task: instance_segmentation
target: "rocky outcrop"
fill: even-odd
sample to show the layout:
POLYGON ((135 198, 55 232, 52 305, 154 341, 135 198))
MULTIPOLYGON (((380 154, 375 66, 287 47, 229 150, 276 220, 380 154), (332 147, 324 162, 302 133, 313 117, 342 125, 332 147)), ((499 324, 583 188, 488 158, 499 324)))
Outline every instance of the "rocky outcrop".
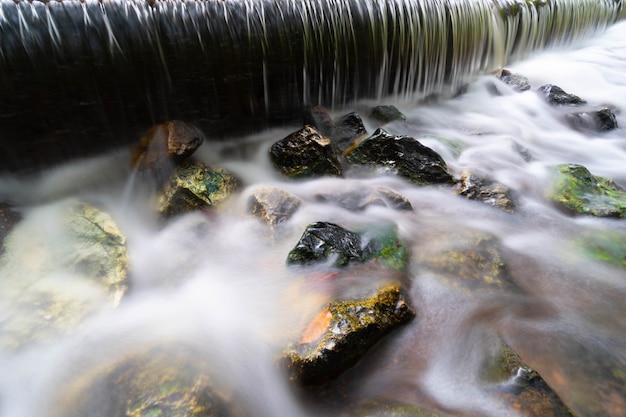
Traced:
POLYGON ((626 217, 626 192, 610 179, 591 174, 588 169, 581 165, 575 164, 561 164, 552 169, 553 179, 547 194, 549 199, 559 207, 565 211, 572 214, 590 215, 600 217, 615 217, 622 218, 626 217))
POLYGON ((382 129, 377 129, 372 136, 365 139, 347 153, 346 158, 351 164, 365 167, 374 168, 394 173, 407 179, 411 182, 418 185, 450 184, 454 182, 445 162, 441 156, 415 139, 407 136, 394 136, 382 129))

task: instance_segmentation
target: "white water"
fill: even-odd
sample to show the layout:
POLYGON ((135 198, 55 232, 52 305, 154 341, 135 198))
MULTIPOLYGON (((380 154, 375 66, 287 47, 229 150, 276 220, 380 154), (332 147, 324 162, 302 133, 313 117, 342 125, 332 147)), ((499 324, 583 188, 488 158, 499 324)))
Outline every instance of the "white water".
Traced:
MULTIPOLYGON (((469 295, 445 281, 414 265, 410 268, 412 300, 419 316, 370 352, 344 382, 349 403, 368 398, 395 399, 453 415, 503 416, 532 415, 503 403, 481 376, 481 362, 505 339, 552 387, 578 416, 624 416, 625 386, 608 383, 616 369, 626 370, 626 271, 592 260, 575 251, 570 241, 582 233, 605 229, 626 233, 624 220, 572 217, 562 214, 543 199, 549 166, 573 161, 626 187, 626 22, 572 51, 551 51, 517 64, 512 69, 528 76, 534 89, 545 83, 554 83, 594 104, 614 105, 620 129, 602 134, 572 130, 533 91, 517 94, 491 77, 481 77, 461 97, 401 108, 408 118, 408 125, 393 125, 389 130, 412 135, 441 154, 457 177, 466 167, 490 175, 517 192, 516 215, 458 197, 448 188, 416 187, 392 177, 328 179, 294 183, 283 180, 270 168, 266 148, 289 131, 274 131, 247 139, 247 153, 205 143, 197 157, 234 171, 247 186, 226 208, 211 216, 191 215, 160 229, 148 205, 151 193, 127 186, 127 152, 58 169, 32 181, 4 178, 0 181, 0 197, 25 209, 26 221, 15 231, 26 230, 39 241, 55 240, 55 207, 71 195, 97 202, 109 210, 128 239, 132 269, 132 289, 116 309, 96 296, 89 299, 95 311, 73 330, 48 341, 0 351, 0 417, 106 416, 107 391, 93 381, 107 368, 154 345, 195 352, 192 366, 208 367, 218 384, 234 392, 248 416, 312 416, 338 413, 333 404, 300 402, 275 364, 275 355, 317 309, 328 288, 308 285, 283 262, 308 222, 329 220, 348 228, 363 223, 384 220, 397 221, 401 236, 414 251, 453 246, 470 230, 485 231, 501 239, 514 287, 505 291, 480 290, 469 295), (411 199, 415 212, 405 214, 377 207, 359 214, 313 201, 314 192, 350 188, 383 184, 411 199), (247 196, 260 185, 276 185, 302 198, 305 203, 279 234, 273 236, 264 225, 245 213, 247 196), (527 163, 513 144, 526 148, 533 158, 527 163), (453 148, 436 138, 445 138, 461 146, 453 148), (494 84, 500 95, 491 94, 494 84)), ((1 265, 0 326, 15 320, 14 298, 6 295, 12 281, 33 282, 23 291, 67 280, 69 286, 78 279, 53 265, 46 275, 30 277, 6 261, 1 265)), ((27 242, 15 251, 29 264, 38 242, 27 242)), ((69 291, 83 291, 78 285, 69 291)))

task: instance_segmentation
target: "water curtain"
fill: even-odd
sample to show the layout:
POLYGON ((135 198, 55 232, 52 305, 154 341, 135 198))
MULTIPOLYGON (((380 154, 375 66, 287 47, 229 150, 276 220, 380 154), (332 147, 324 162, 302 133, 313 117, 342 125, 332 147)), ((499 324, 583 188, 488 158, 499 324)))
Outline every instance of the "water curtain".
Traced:
POLYGON ((133 142, 143 129, 164 119, 180 118, 194 122, 213 137, 227 137, 272 125, 299 121, 303 106, 321 104, 331 108, 347 106, 363 99, 414 101, 432 93, 454 91, 472 75, 496 69, 539 48, 570 43, 604 29, 625 15, 622 0, 554 0, 540 1, 482 0, 263 0, 152 1, 132 0, 31 2, 0 0, 0 165, 3 170, 20 170, 133 142))

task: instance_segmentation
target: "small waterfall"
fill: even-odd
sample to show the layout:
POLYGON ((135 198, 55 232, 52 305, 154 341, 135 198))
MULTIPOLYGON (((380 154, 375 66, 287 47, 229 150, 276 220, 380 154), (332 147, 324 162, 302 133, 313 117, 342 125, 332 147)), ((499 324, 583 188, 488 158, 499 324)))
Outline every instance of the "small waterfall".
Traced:
POLYGON ((214 138, 226 138, 278 124, 288 124, 301 120, 303 106, 321 104, 331 108, 343 107, 364 99, 416 101, 432 93, 452 92, 474 75, 495 70, 540 48, 569 44, 602 30, 624 14, 622 0, 495 1, 421 0, 263 0, 155 1, 131 0, 38 2, 0 0, 0 150, 2 171, 17 171, 126 144, 151 125, 169 119, 178 118, 194 122, 214 138))

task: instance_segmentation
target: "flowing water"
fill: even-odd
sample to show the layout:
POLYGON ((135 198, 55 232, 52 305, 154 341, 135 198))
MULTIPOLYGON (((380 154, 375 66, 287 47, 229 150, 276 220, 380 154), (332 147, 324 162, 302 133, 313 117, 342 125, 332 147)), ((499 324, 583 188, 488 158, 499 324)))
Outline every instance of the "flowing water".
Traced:
MULTIPOLYGON (((196 155, 207 164, 228 168, 242 180, 245 188, 224 207, 207 215, 193 213, 162 226, 152 208, 153 185, 133 176, 128 168, 129 150, 68 164, 27 179, 7 175, 0 179, 0 198, 23 210, 24 220, 15 228, 0 267, 0 328, 3 334, 0 358, 0 417, 110 416, 114 389, 97 378, 127 358, 163 346, 172 359, 180 352, 194 359, 188 373, 207 368, 216 385, 233 394, 247 416, 334 416, 364 399, 383 399, 418 405, 451 416, 508 416, 537 415, 528 409, 518 409, 501 399, 499 385, 485 377, 484 364, 505 342, 536 370, 577 416, 626 416, 626 269, 592 257, 580 249, 580 239, 610 232, 626 237, 625 220, 567 216, 544 198, 551 165, 575 162, 626 187, 626 23, 618 23, 605 33, 565 49, 554 49, 515 63, 510 69, 528 76, 534 89, 551 82, 596 104, 615 108, 619 129, 601 133, 570 128, 560 113, 532 91, 518 93, 491 76, 480 76, 457 98, 437 97, 410 105, 399 96, 396 103, 407 117, 407 122, 388 125, 389 131, 410 135, 441 154, 457 177, 465 168, 490 176, 514 190, 516 206, 513 214, 456 195, 449 187, 417 187, 390 175, 362 178, 351 172, 344 178, 288 182, 272 169, 266 149, 295 128, 274 129, 227 143, 205 142, 196 155), (495 237, 507 267, 506 286, 467 287, 456 274, 436 274, 414 261, 409 268, 410 296, 418 316, 372 349, 353 369, 328 388, 304 398, 293 390, 276 364, 276 355, 323 304, 329 286, 305 280, 298 271, 286 267, 285 259, 308 223, 327 220, 349 228, 373 222, 394 221, 414 257, 434 255, 474 241, 475 234, 495 237), (118 304, 109 302, 56 260, 54 253, 65 253, 58 225, 59 213, 72 198, 90 201, 109 211, 128 240, 131 287, 118 304), (33 312, 19 310, 15 305, 46 287, 72 294, 91 307, 86 319, 46 339, 22 342, 17 349, 10 338, 16 323, 33 312), (410 199, 415 211, 402 212, 376 207, 357 213, 315 200, 315 193, 358 189, 383 185, 410 199), (246 213, 247 198, 258 186, 277 186, 303 199, 302 207, 275 232, 246 213), (41 254, 41 248, 54 248, 52 255, 41 254)), ((360 101, 353 107, 366 113, 371 103, 360 101)), ((338 115, 354 109, 348 106, 336 109, 338 115)), ((35 310, 45 302, 31 302, 35 310)), ((374 123, 366 119, 370 133, 374 123)))

